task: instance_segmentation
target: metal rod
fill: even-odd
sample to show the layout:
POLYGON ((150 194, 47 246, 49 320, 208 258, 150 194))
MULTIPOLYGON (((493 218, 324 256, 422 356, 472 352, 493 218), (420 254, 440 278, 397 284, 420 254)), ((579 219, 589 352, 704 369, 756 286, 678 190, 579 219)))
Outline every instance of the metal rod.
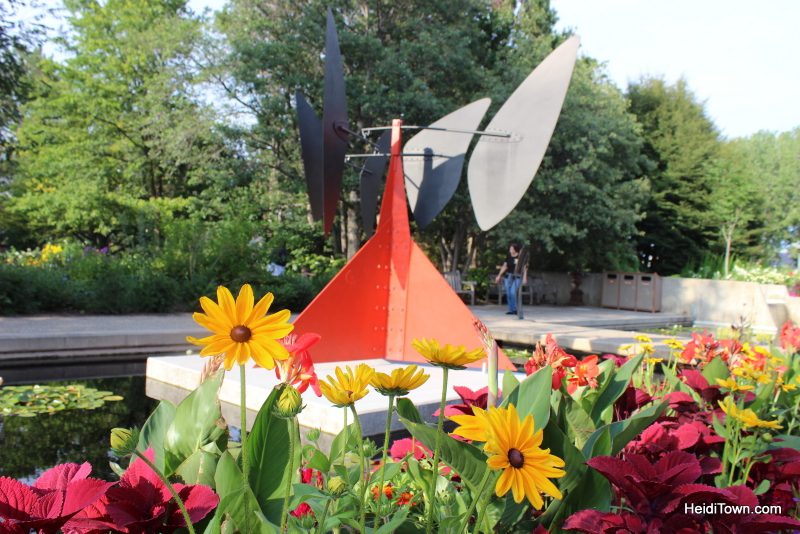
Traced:
MULTIPOLYGON (((391 156, 391 153, 373 153, 369 154, 349 154, 345 156, 346 159, 353 158, 385 157, 391 156)), ((420 153, 401 153, 400 156, 417 157, 429 157, 450 158, 454 156, 436 154, 420 153)))
MULTIPOLYGON (((456 133, 472 134, 497 137, 510 138, 512 134, 473 130, 466 130, 437 127, 427 126, 403 125, 400 129, 412 129, 419 130, 424 129, 436 131, 442 131, 456 133)), ((362 131, 368 133, 374 131, 379 131, 388 130, 392 128, 391 126, 385 126, 381 127, 377 127, 363 128, 362 131)))

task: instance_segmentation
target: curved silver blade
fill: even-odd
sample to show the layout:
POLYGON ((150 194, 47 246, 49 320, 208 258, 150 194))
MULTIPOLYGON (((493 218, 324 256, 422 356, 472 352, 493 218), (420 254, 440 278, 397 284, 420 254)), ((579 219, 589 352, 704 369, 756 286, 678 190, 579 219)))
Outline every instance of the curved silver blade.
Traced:
POLYGON ((323 137, 324 195, 323 224, 325 235, 331 232, 341 192, 342 177, 345 165, 345 156, 347 148, 347 135, 337 128, 348 126, 347 107, 345 88, 344 71, 335 24, 332 12, 329 7, 327 13, 325 72, 323 106, 323 137))
MULTIPOLYGON (((360 204, 363 229, 368 238, 373 234, 377 207, 377 203, 379 187, 389 159, 389 155, 384 156, 376 156, 367 158, 360 176, 360 204)), ((391 130, 386 130, 376 142, 376 152, 383 154, 388 154, 390 150, 391 138, 391 130)))
POLYGON ((323 216, 324 179, 323 174, 323 139, 321 122, 312 108, 300 91, 295 92, 296 109, 301 145, 301 152, 312 216, 315 221, 321 220, 323 216))
POLYGON ((525 193, 540 165, 557 122, 567 91, 576 59, 579 42, 578 36, 572 36, 543 60, 509 98, 488 125, 485 130, 512 134, 510 138, 482 137, 473 151, 468 169, 468 183, 475 216, 481 229, 486 230, 494 226, 509 214, 525 193))
MULTIPOLYGON (((418 226, 424 228, 441 212, 456 191, 460 178, 466 152, 473 137, 472 133, 454 132, 424 129, 405 143, 404 152, 432 154, 432 156, 403 156, 403 163, 406 176, 406 189, 409 202, 418 226)), ((458 109, 429 126, 457 130, 476 130, 492 100, 488 98, 483 98, 458 109)))

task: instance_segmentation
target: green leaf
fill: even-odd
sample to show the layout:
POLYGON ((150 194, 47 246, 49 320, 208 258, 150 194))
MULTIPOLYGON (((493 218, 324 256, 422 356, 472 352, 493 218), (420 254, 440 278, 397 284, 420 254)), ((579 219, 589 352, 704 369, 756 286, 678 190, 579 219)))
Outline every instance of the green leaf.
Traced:
POLYGON ((768 449, 776 449, 785 447, 792 448, 800 451, 800 436, 794 435, 790 435, 782 434, 774 436, 772 443, 769 445, 768 449))
POLYGON ((329 459, 332 464, 340 461, 342 453, 352 448, 354 448, 357 441, 355 434, 357 430, 355 423, 351 423, 336 436, 332 442, 329 459))
POLYGON ((501 532, 512 532, 514 525, 521 521, 525 514, 530 508, 529 502, 525 501, 518 503, 515 502, 511 493, 507 493, 504 499, 504 507, 497 526, 501 532))
MULTIPOLYGON (((608 429, 608 434, 611 439, 611 450, 603 455, 615 455, 619 453, 626 444, 637 436, 646 428, 652 424, 663 412, 669 406, 667 401, 644 409, 627 419, 604 425, 591 434, 584 445, 583 452, 587 459, 597 455, 595 446, 595 442, 599 439, 605 439, 604 432, 608 429)), ((606 446, 602 445, 598 450, 604 450, 606 446)))
POLYGON ((380 479, 381 471, 385 471, 383 477, 385 482, 387 482, 394 478, 401 470, 403 464, 396 462, 387 462, 387 464, 382 465, 379 469, 375 470, 370 477, 370 483, 377 483, 380 479))
MULTIPOLYGON (((486 457, 479 449, 467 443, 456 440, 442 431, 440 438, 440 455, 443 461, 459 474, 462 479, 468 484, 473 491, 477 491, 484 475, 488 468, 486 464, 486 457)), ((400 416, 401 421, 413 436, 430 449, 434 449, 438 430, 421 423, 416 423, 400 416)))
POLYGON ((725 424, 724 426, 715 414, 712 418, 712 425, 714 430, 716 434, 725 439, 728 439, 728 433, 725 424))
POLYGON ((520 384, 519 380, 514 375, 511 371, 506 370, 503 376, 502 387, 502 391, 504 398, 512 394, 520 384))
POLYGON ((312 456, 307 463, 307 467, 326 473, 330 472, 331 463, 327 456, 319 450, 315 450, 312 456))
POLYGON ((615 371, 611 373, 609 380, 605 382, 599 395, 592 408, 590 415, 595 424, 600 424, 603 420, 602 414, 607 408, 611 407, 627 388, 632 375, 639 367, 643 358, 642 354, 631 359, 615 371))
POLYGON ((164 437, 168 429, 175 417, 176 407, 169 401, 163 400, 150 415, 141 429, 137 446, 137 450, 143 452, 152 447, 154 454, 154 463, 163 473, 164 467, 164 437))
POLYGON ((424 421, 416 407, 408 398, 403 397, 397 400, 396 405, 396 410, 399 415, 412 422, 417 423, 424 423, 424 421))
POLYGON ((568 395, 564 395, 562 401, 564 406, 566 422, 567 422, 570 436, 577 447, 581 448, 591 434, 596 430, 595 425, 588 413, 576 402, 568 395))
POLYGON ((164 437, 165 463, 165 474, 170 475, 190 456, 205 445, 221 438, 226 433, 226 428, 222 419, 219 401, 217 395, 224 376, 224 371, 219 371, 203 383, 180 403, 175 410, 175 416, 164 437))
POLYGON ((754 494, 757 495, 761 495, 765 493, 769 490, 771 484, 770 480, 766 479, 763 479, 754 490, 754 494))
POLYGON ((201 449, 196 451, 179 466, 178 466, 174 473, 181 477, 185 484, 202 484, 214 488, 216 465, 220 454, 201 449))
POLYGON ((404 523, 409 513, 409 507, 405 506, 399 508, 395 514, 391 518, 388 522, 378 528, 375 532, 375 534, 390 534, 396 531, 398 527, 404 523))
POLYGON ((215 477, 216 490, 221 499, 212 522, 224 520, 224 516, 228 515, 240 533, 244 534, 274 534, 279 530, 272 524, 261 519, 262 513, 258 502, 249 487, 244 487, 242 474, 236 462, 229 453, 225 451, 218 462, 215 477))
POLYGON ((528 415, 533 415, 535 429, 541 429, 546 427, 550 416, 550 402, 552 391, 552 367, 546 366, 527 377, 510 395, 504 397, 503 406, 514 405, 521 419, 528 415))
POLYGON ((292 435, 294 432, 291 420, 280 418, 273 414, 273 407, 281 391, 281 387, 275 387, 258 412, 251 431, 248 435, 246 446, 249 468, 249 483, 255 496, 262 507, 262 511, 267 519, 277 524, 281 521, 282 506, 286 486, 292 484, 293 473, 286 472, 291 460, 292 465, 299 466, 301 450, 299 446, 299 435, 292 435), (290 439, 293 439, 296 445, 293 459, 289 457, 290 439))
POLYGON ((720 356, 717 356, 710 361, 703 369, 701 373, 706 379, 710 385, 716 385, 716 379, 727 379, 730 375, 728 367, 720 356))
POLYGON ((753 402, 745 407, 751 409, 757 414, 766 403, 771 403, 776 386, 777 377, 767 384, 761 384, 756 397, 753 402))

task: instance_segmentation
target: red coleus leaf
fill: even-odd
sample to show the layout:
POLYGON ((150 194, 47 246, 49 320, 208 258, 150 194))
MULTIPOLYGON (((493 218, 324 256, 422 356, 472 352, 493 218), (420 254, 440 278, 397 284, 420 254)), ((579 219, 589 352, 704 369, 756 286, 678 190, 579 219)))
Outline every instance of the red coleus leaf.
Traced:
POLYGON ((563 524, 562 530, 582 532, 589 534, 595 534, 599 533, 608 534, 643 534, 647 532, 647 528, 643 521, 636 515, 628 512, 614 513, 588 509, 579 511, 571 515, 563 524))
POLYGON ((73 516, 99 499, 107 490, 111 484, 100 480, 87 478, 91 470, 90 463, 80 464, 62 464, 44 472, 31 487, 9 478, 0 476, 0 532, 19 532, 24 534, 33 529, 42 533, 56 532, 73 516))
MULTIPOLYGON (((155 533, 159 532, 168 533, 185 526, 185 522, 167 487, 150 467, 139 459, 134 459, 116 486, 109 489, 101 501, 77 514, 67 525, 71 532, 84 533, 113 530, 135 534, 155 533)), ((184 502, 192 522, 197 523, 218 505, 219 498, 209 487, 199 485, 172 484, 184 502)), ((153 449, 148 449, 144 455, 152 461, 153 457, 153 449)))
MULTIPOLYGON (((475 391, 469 388, 461 386, 452 387, 462 400, 461 404, 446 405, 444 415, 447 417, 454 415, 473 415, 473 407, 478 407, 483 409, 487 409, 488 399, 488 386, 475 391)), ((437 409, 433 414, 434 417, 438 417, 440 411, 437 409)), ((502 394, 498 391, 498 397, 502 394)))
POLYGON ((721 533, 730 534, 744 534, 764 532, 770 532, 800 529, 800 521, 786 516, 763 514, 754 514, 755 508, 759 503, 758 497, 748 487, 739 485, 724 489, 732 496, 727 501, 721 501, 734 506, 748 506, 751 513, 727 513, 707 516, 715 534, 721 533))
POLYGON ((82 480, 87 478, 91 472, 92 468, 88 461, 82 464, 68 463, 58 465, 44 472, 36 481, 32 487, 42 490, 66 490, 68 484, 74 480, 82 480))
POLYGON ((14 479, 6 477, 0 477, 0 517, 6 521, 22 521, 30 519, 30 512, 39 496, 28 486, 14 479))

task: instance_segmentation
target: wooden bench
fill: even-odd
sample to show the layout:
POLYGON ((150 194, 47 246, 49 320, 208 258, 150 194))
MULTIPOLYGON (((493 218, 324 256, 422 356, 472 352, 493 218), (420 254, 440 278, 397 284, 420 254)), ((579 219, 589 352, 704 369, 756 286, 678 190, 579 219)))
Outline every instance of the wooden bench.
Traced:
POLYGON ((462 280, 460 271, 457 270, 443 273, 444 277, 454 291, 460 296, 469 296, 469 301, 470 305, 475 305, 475 288, 476 284, 474 281, 466 280, 462 280))

